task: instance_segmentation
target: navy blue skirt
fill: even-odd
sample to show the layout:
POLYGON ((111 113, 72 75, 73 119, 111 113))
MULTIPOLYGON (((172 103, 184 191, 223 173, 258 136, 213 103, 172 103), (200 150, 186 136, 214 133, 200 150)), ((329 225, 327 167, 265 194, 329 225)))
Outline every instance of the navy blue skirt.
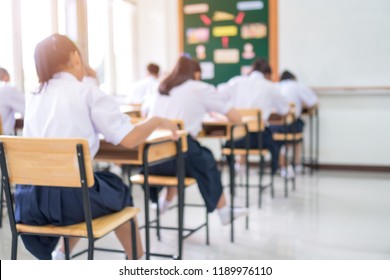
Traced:
MULTIPOLYGON (((85 221, 81 188, 60 188, 33 186, 30 185, 26 186, 17 186, 15 194, 15 214, 16 222, 31 225, 43 225, 50 224, 62 226, 78 223, 85 221)), ((89 189, 89 193, 92 216, 94 218, 122 210, 124 207, 133 205, 132 199, 129 192, 129 188, 124 184, 121 178, 109 172, 96 172, 94 175, 95 185, 89 189)), ((59 238, 57 237, 36 236, 22 235, 22 239, 25 246, 29 252, 39 259, 51 260, 51 253, 55 248, 59 238)))
MULTIPOLYGON (((271 154, 271 163, 272 173, 275 174, 278 168, 279 162, 279 156, 281 144, 273 140, 271 130, 267 127, 262 133, 262 148, 268 150, 271 154)), ((249 133, 250 143, 250 149, 259 149, 259 133, 255 132, 251 132, 253 133, 249 133)), ((246 139, 244 138, 234 142, 234 147, 244 149, 246 145, 246 139)), ((231 145, 230 141, 226 141, 225 147, 230 147, 231 145)), ((231 160, 230 155, 226 159, 231 160)))
MULTIPOLYGON (((188 145, 188 151, 184 154, 185 176, 194 178, 197 182, 201 194, 203 198, 208 212, 214 211, 222 194, 223 190, 220 171, 218 170, 216 162, 212 153, 210 150, 202 146, 190 136, 187 137, 188 145)), ((165 176, 176 176, 176 160, 172 160, 150 167, 150 174, 165 176)), ((151 199, 153 202, 157 202, 159 192, 163 186, 159 188, 151 188, 151 199)))
POLYGON ((298 118, 295 122, 291 124, 286 126, 284 125, 273 125, 269 126, 269 127, 273 134, 274 133, 302 133, 304 128, 304 122, 302 119, 298 118))

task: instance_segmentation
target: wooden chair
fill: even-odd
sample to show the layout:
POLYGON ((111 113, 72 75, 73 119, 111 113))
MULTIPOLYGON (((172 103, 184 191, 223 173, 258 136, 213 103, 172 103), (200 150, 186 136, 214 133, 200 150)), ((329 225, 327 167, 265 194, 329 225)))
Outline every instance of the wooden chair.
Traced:
MULTIPOLYGON (((258 207, 261 208, 262 200, 262 194, 264 190, 269 187, 271 188, 271 197, 274 198, 274 186, 273 182, 274 180, 274 176, 271 171, 271 183, 264 185, 263 180, 265 165, 265 156, 270 155, 269 150, 263 149, 262 138, 262 133, 264 132, 265 126, 261 116, 261 110, 257 109, 238 109, 239 112, 243 120, 247 123, 248 127, 248 131, 251 133, 258 133, 258 149, 249 149, 248 151, 249 155, 259 156, 259 185, 257 185, 259 189, 258 207)), ((247 152, 246 149, 234 148, 234 155, 245 156, 247 152)), ((229 156, 231 153, 231 148, 223 148, 221 153, 225 156, 229 156)), ((247 199, 247 203, 246 207, 249 207, 249 199, 247 199)), ((248 174, 245 175, 248 176, 248 174)))
MULTIPOLYGON (((149 187, 165 186, 171 188, 176 188, 179 186, 177 177, 173 176, 166 176, 148 175, 148 183, 149 187)), ((183 228, 183 231, 189 232, 184 236, 179 236, 178 241, 179 247, 181 249, 183 240, 198 230, 204 227, 206 228, 206 244, 209 245, 209 233, 208 214, 206 209, 206 215, 205 222, 196 228, 195 229, 183 228)), ((145 226, 152 228, 156 228, 157 237, 160 242, 161 238, 160 229, 175 230, 179 229, 176 227, 169 227, 161 226, 160 221, 160 214, 158 202, 157 203, 157 218, 153 221, 149 221, 145 226), (157 226, 153 226, 154 223, 157 226)), ((141 174, 136 174, 130 177, 129 185, 137 184, 143 186, 145 182, 144 181, 144 176, 141 174)), ((182 212, 177 216, 183 215, 185 206, 194 207, 205 207, 204 205, 184 203, 184 196, 183 198, 183 208, 178 205, 172 206, 170 209, 177 207, 179 212, 182 212)), ((184 177, 184 186, 185 188, 190 186, 196 184, 196 179, 189 177, 184 177)), ((180 130, 184 130, 184 122, 181 120, 170 120, 176 124, 180 130)), ((135 124, 143 120, 143 118, 133 118, 132 120, 133 124, 135 124)), ((169 257, 178 258, 174 255, 158 254, 152 254, 164 257, 169 257)), ((146 204, 145 207, 149 207, 146 204)))
MULTIPOLYGON (((1 182, 0 191, 0 228, 2 228, 3 218, 3 205, 4 201, 3 186, 3 181, 1 182)), ((3 135, 2 120, 0 114, 0 135, 3 135)))
POLYGON ((130 222, 132 235, 133 259, 137 259, 136 230, 136 216, 140 209, 132 207, 127 207, 118 212, 92 219, 89 200, 88 189, 94 185, 94 179, 91 159, 87 139, 61 139, 6 137, 0 137, 0 159, 2 178, 5 190, 8 213, 12 236, 12 246, 11 259, 17 259, 17 244, 19 235, 34 235, 64 237, 65 242, 66 258, 69 259, 69 237, 79 237, 88 239, 88 248, 78 254, 88 252, 88 259, 93 259, 94 250, 100 250, 116 252, 123 252, 117 250, 98 248, 94 248, 94 242, 125 223, 130 222), (31 185, 46 187, 63 187, 80 188, 83 198, 85 222, 66 226, 43 225, 39 226, 16 223, 14 213, 14 207, 10 189, 10 184, 31 185))
MULTIPOLYGON (((166 176, 148 175, 148 184, 151 188, 159 186, 164 186, 170 188, 178 188, 178 181, 177 177, 173 176, 166 176)), ((205 214, 205 222, 195 228, 183 228, 183 236, 179 236, 178 240, 179 244, 179 248, 182 247, 183 240, 202 228, 205 227, 206 231, 206 244, 209 245, 209 227, 208 214, 206 209, 205 214), (186 233, 184 236, 184 231, 186 233)), ((157 211, 156 220, 148 221, 150 222, 144 226, 149 226, 149 228, 156 228, 157 237, 160 242, 161 237, 160 230, 162 229, 169 230, 173 230, 177 231, 179 229, 176 227, 172 227, 162 226, 160 222, 160 211, 159 206, 157 201, 157 211)), ((185 203, 184 192, 183 193, 183 208, 179 204, 170 207, 169 209, 178 208, 179 216, 184 214, 184 207, 200 207, 205 208, 205 205, 201 204, 193 204, 185 203)), ((130 177, 131 184, 144 185, 144 176, 141 174, 137 174, 130 177)), ((186 188, 192 185, 196 185, 196 179, 187 176, 184 180, 184 187, 186 188)), ((154 254, 152 255, 163 257, 171 257, 175 259, 178 257, 174 255, 158 254, 154 254)), ((146 204, 145 207, 149 207, 146 204)))
MULTIPOLYGON (((287 132, 287 126, 295 123, 295 115, 294 111, 295 107, 293 104, 290 104, 290 111, 286 115, 282 115, 274 113, 271 114, 269 118, 269 123, 272 125, 281 125, 285 126, 285 133, 273 133, 273 137, 274 141, 281 142, 285 145, 285 163, 287 168, 289 164, 288 161, 288 144, 292 144, 293 148, 293 154, 291 162, 293 168, 294 174, 295 172, 295 166, 296 146, 298 143, 303 141, 303 133, 297 133, 294 125, 291 133, 287 132)), ((288 181, 291 179, 294 191, 296 187, 295 175, 291 178, 287 178, 287 174, 284 179, 285 191, 285 197, 289 196, 288 195, 288 181)))

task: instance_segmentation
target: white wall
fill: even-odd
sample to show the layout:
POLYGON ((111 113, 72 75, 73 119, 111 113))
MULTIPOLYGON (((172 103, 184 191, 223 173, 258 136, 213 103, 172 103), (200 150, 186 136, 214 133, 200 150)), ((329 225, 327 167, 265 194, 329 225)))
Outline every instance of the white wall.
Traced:
MULTIPOLYGON (((390 34, 390 18, 387 14, 390 10, 390 0, 343 0, 339 1, 333 0, 279 0, 279 69, 289 68, 296 73, 299 79, 312 86, 390 86, 390 37, 384 34, 390 34)), ((319 93, 320 99, 320 129, 321 137, 320 162, 326 164, 390 165, 390 150, 388 146, 390 142, 390 92, 355 92, 351 93, 338 91, 331 94, 325 92, 319 93)))
POLYGON ((390 9, 390 1, 385 0, 279 0, 279 38, 280 64, 281 68, 293 68, 302 80, 313 86, 390 86, 390 19, 389 15, 390 9))
MULTIPOLYGON (((311 86, 357 86, 390 85, 390 29, 390 25, 383 24, 383 13, 390 10, 390 0, 373 0, 369 1, 357 0, 279 0, 279 70, 287 67, 296 73, 299 79, 311 86), (360 64, 351 53, 355 54, 364 59, 364 64, 369 66, 368 71, 359 70, 360 64), (363 30, 359 29, 352 32, 353 24, 369 27, 363 30), (362 46, 363 38, 376 43, 362 46)), ((320 132, 321 136, 320 163, 326 164, 367 165, 383 165, 390 166, 390 92, 367 92, 357 93, 335 92, 332 94, 319 92, 320 102, 320 132)), ((173 66, 178 55, 177 0, 140 0, 139 5, 139 40, 138 49, 139 69, 141 74, 147 62, 152 60, 161 64, 163 70, 168 70, 173 66)))

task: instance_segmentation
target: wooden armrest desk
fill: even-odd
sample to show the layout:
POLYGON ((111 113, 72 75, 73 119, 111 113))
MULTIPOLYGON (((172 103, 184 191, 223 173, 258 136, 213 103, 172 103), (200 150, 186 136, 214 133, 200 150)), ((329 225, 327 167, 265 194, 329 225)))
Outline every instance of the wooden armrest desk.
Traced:
MULTIPOLYGON (((302 110, 302 115, 304 116, 308 116, 309 120, 309 155, 310 173, 313 174, 313 170, 314 168, 318 169, 319 161, 319 107, 317 103, 316 105, 315 105, 311 107, 304 106, 302 110), (314 145, 314 137, 315 139, 315 148, 314 145), (315 125, 314 122, 314 118, 315 120, 315 125)), ((304 152, 304 149, 302 149, 302 152, 304 152)))
POLYGON ((133 117, 140 118, 141 116, 141 105, 120 105, 120 111, 125 114, 130 115, 128 116, 133 117))
MULTIPOLYGON (((164 256, 168 255, 154 254, 150 253, 150 240, 149 211, 150 187, 148 183, 148 178, 149 174, 148 170, 150 165, 162 162, 176 157, 177 162, 178 192, 178 201, 179 207, 184 208, 184 182, 185 174, 182 153, 187 151, 188 147, 187 142, 187 132, 183 131, 178 131, 179 141, 173 141, 171 132, 166 130, 155 130, 144 143, 132 149, 124 148, 120 146, 116 146, 103 140, 100 141, 100 148, 94 159, 96 161, 110 162, 120 164, 139 166, 143 166, 145 193, 144 197, 145 213, 145 245, 146 249, 145 256, 149 260, 151 255, 164 256)), ((179 215, 178 220, 179 227, 178 234, 178 259, 182 259, 183 229, 183 215, 179 215)))
MULTIPOLYGON (((251 117, 247 119, 244 119, 242 123, 237 124, 230 122, 211 119, 205 119, 202 124, 203 129, 198 138, 206 138, 219 139, 233 142, 242 138, 246 138, 247 142, 247 151, 249 148, 249 138, 248 127, 247 123, 253 119, 251 117)), ((234 145, 231 145, 231 154, 232 158, 229 162, 230 199, 231 211, 230 210, 231 220, 231 242, 234 242, 234 215, 233 211, 234 207, 235 185, 235 179, 234 156, 234 145)), ((248 171, 247 173, 246 179, 247 189, 247 207, 248 205, 248 188, 249 184, 248 171)), ((248 228, 248 218, 246 221, 246 228, 248 228)), ((248 165, 248 156, 246 156, 247 167, 248 165)))

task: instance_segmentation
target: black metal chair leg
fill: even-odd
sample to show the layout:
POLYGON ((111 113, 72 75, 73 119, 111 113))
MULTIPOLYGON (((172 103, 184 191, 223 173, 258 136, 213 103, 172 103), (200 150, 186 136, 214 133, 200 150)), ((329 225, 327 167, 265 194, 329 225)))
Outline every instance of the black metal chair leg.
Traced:
POLYGON ((285 197, 288 197, 288 146, 286 142, 285 145, 285 164, 286 172, 284 180, 285 193, 285 197))
POLYGON ((263 184, 262 184, 264 173, 264 156, 262 155, 260 155, 259 169, 259 195, 258 202, 258 206, 260 209, 262 204, 262 200, 263 184))
POLYGON ((132 259, 135 260, 136 260, 138 256, 137 247, 137 242, 136 227, 134 219, 131 219, 130 222, 131 235, 132 251, 132 259))
POLYGON ((18 241, 18 237, 17 235, 13 235, 12 238, 11 256, 11 260, 16 260, 17 258, 17 249, 18 241))
POLYGON ((161 237, 160 224, 160 207, 159 200, 157 200, 156 205, 157 203, 156 214, 156 232, 158 241, 161 241, 161 237))
POLYGON ((4 199, 3 190, 3 182, 1 182, 0 191, 0 228, 2 228, 3 220, 3 203, 4 199))
POLYGON ((207 245, 211 244, 209 242, 209 222, 207 208, 206 211, 206 245, 207 245))
POLYGON ((94 256, 94 241, 93 239, 89 239, 88 242, 88 260, 93 260, 94 256))
POLYGON ((65 258, 66 260, 70 260, 70 250, 69 239, 68 237, 64 237, 64 244, 65 254, 65 258))

